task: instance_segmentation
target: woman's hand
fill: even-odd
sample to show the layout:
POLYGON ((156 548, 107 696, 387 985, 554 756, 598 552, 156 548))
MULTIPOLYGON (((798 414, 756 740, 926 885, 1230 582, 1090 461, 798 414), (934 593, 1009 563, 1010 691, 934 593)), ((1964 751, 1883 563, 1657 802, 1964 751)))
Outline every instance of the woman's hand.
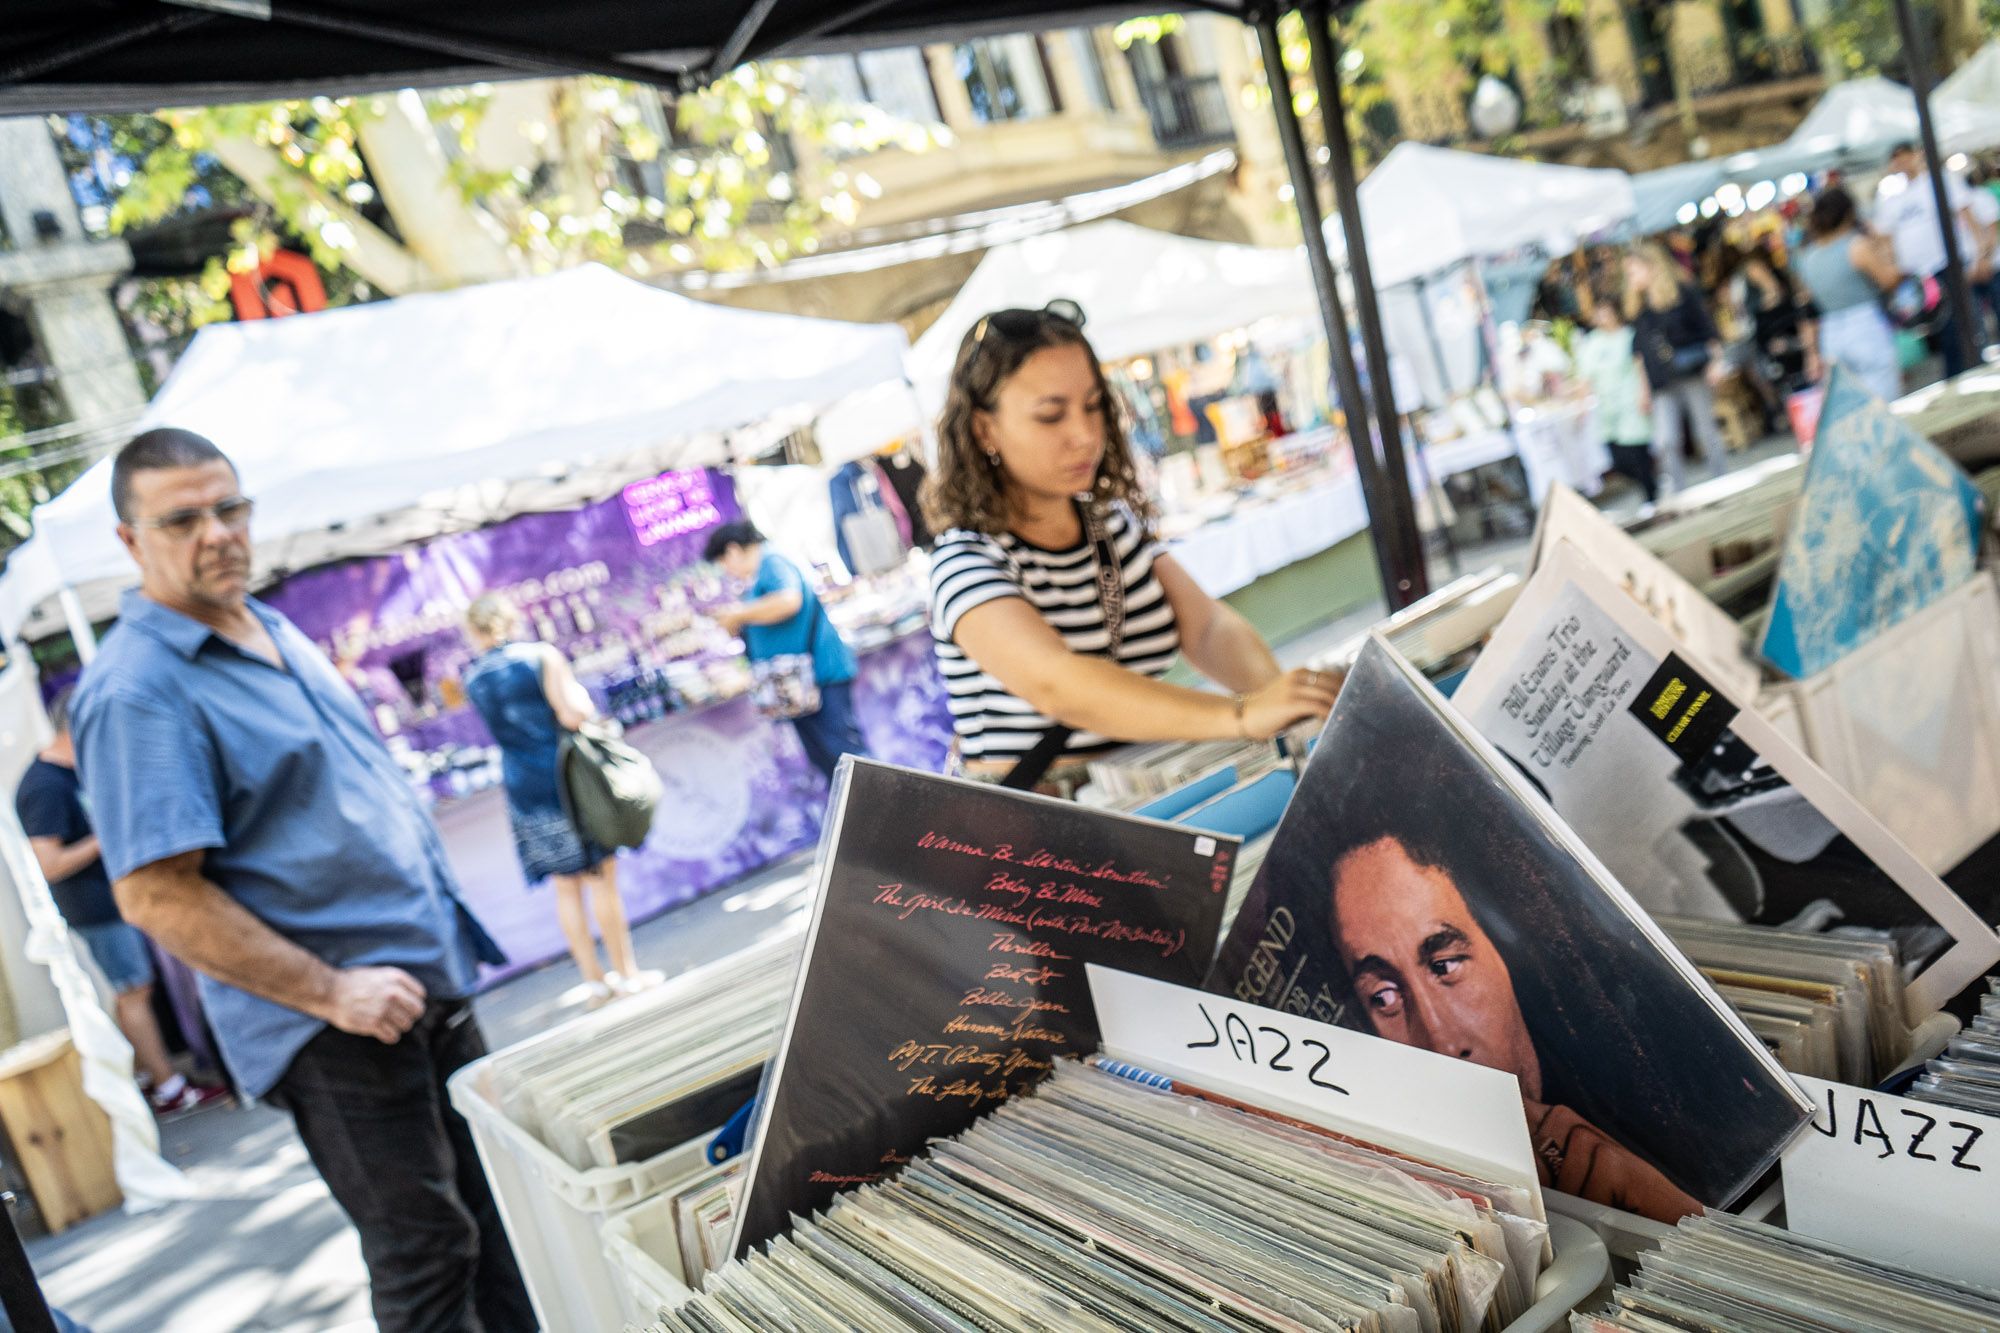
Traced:
POLYGON ((1333 706, 1344 680, 1342 673, 1297 669, 1284 673, 1267 685, 1243 696, 1240 714, 1243 734, 1250 739, 1269 739, 1297 724, 1324 720, 1333 706))

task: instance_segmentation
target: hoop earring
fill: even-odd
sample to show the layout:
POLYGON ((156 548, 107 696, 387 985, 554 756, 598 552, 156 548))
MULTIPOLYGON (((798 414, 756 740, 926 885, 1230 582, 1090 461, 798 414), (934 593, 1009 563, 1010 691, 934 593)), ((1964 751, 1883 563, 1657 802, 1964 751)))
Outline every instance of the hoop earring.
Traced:
POLYGON ((985 455, 989 465, 997 469, 1001 464, 1001 460, 999 454, 995 451, 990 449, 985 451, 985 455))

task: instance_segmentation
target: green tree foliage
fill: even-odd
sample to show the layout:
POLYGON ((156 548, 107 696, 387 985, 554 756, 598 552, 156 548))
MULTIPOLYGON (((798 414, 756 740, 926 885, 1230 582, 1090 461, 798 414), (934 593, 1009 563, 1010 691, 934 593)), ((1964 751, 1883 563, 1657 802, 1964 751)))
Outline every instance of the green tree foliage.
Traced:
MULTIPOLYGON (((1824 19, 1812 26, 1811 38, 1821 52, 1829 78, 1842 79, 1881 73, 1906 80, 1905 51, 1894 0, 1841 0, 1827 7, 1824 19)), ((1933 76, 1958 65, 2000 27, 2000 0, 1915 0, 1916 17, 1927 38, 1934 65, 1933 76)))
MULTIPOLYGON (((423 94, 424 107, 444 148, 439 162, 471 214, 503 240, 518 271, 538 273, 594 260, 640 275, 672 268, 728 269, 775 263, 815 250, 823 227, 851 221, 870 182, 840 165, 843 158, 890 145, 923 149, 932 133, 865 108, 823 106, 804 98, 797 66, 775 64, 744 67, 698 91, 665 99, 654 89, 593 77, 551 82, 545 110, 529 128, 535 160, 496 161, 484 148, 497 101, 493 87, 473 86, 423 94)), ((171 131, 153 148, 112 212, 115 227, 150 222, 174 212, 197 177, 197 163, 232 142, 269 151, 282 169, 245 184, 262 207, 225 262, 244 269, 283 238, 295 238, 329 274, 356 268, 365 227, 392 244, 405 238, 367 159, 368 125, 392 112, 391 98, 376 95, 167 111, 156 118, 171 131)), ((220 264, 204 280, 211 294, 227 284, 220 264)))
MULTIPOLYGON (((1392 2, 1355 5, 1334 19, 1342 55, 1339 72, 1351 136, 1364 169, 1401 139, 1439 139, 1463 132, 1463 110, 1481 74, 1493 74, 1533 93, 1550 71, 1548 46, 1525 37, 1559 13, 1581 14, 1583 0, 1449 0, 1426 4, 1392 2), (1387 75, 1393 69, 1421 123, 1402 124, 1387 75)), ((1315 148, 1321 143, 1316 84, 1310 69, 1310 44, 1302 15, 1295 11, 1281 18, 1280 35, 1296 109, 1315 148)))

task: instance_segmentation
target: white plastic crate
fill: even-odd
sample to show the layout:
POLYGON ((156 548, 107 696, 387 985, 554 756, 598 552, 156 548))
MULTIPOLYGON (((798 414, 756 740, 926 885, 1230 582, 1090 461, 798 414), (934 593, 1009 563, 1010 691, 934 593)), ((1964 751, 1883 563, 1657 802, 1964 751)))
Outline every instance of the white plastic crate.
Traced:
POLYGON ((1570 1219, 1581 1224, 1597 1235, 1611 1256, 1624 1263, 1632 1263, 1642 1251, 1656 1247, 1661 1239, 1673 1231, 1671 1226, 1625 1211, 1552 1190, 1545 1190, 1543 1196, 1552 1226, 1558 1217, 1570 1219))
POLYGON ((488 1080, 491 1055, 460 1069, 447 1083, 451 1101, 468 1123, 544 1333, 615 1333, 626 1319, 619 1280, 606 1253, 601 1231, 609 1215, 652 1197, 705 1168, 705 1137, 640 1162, 615 1167, 578 1170, 504 1115, 494 1099, 488 1080))
POLYGON ((663 1196, 644 1201, 607 1219, 602 1230, 604 1253, 616 1277, 625 1319, 641 1327, 652 1323, 663 1308, 675 1308, 692 1294, 682 1269, 673 1197, 663 1196))
POLYGON ((1583 1223, 1551 1211, 1549 1218, 1550 1240, 1554 1253, 1553 1260, 1536 1281, 1536 1303, 1505 1328, 1502 1333, 1555 1333, 1568 1327, 1571 1312, 1592 1304, 1607 1293, 1613 1284, 1609 1250, 1601 1237, 1583 1223))

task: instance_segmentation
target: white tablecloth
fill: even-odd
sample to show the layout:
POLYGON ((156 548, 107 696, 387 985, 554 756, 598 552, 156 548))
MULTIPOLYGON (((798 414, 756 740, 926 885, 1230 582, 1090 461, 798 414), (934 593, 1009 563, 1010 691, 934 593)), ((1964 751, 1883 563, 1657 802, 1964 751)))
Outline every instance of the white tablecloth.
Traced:
POLYGON ((1551 483, 1558 480, 1589 497, 1601 491, 1603 475, 1611 468, 1611 455, 1597 424, 1593 403, 1585 401, 1565 403, 1542 408, 1522 408, 1516 412, 1515 429, 1534 504, 1539 507, 1551 483))
POLYGON ((1427 454, 1436 480, 1506 458, 1519 451, 1532 500, 1538 508, 1551 483, 1559 481, 1588 496, 1598 495, 1611 462, 1608 448, 1597 427, 1593 404, 1585 401, 1516 409, 1512 438, 1503 428, 1430 445, 1427 454))
POLYGON ((1316 486, 1265 502, 1241 506, 1227 518, 1208 524, 1171 542, 1169 549, 1177 561, 1211 596, 1224 597, 1279 569, 1316 554, 1367 528, 1367 512, 1357 476, 1348 472, 1316 486))
POLYGON ((1423 450, 1430 469, 1432 482, 1441 482, 1448 477, 1512 457, 1516 452, 1514 442, 1504 429, 1495 429, 1478 434, 1430 444, 1423 450))
MULTIPOLYGON (((1343 452, 1337 463, 1348 469, 1315 486, 1267 501, 1242 504, 1230 514, 1171 541, 1169 549, 1177 561, 1211 596, 1226 596, 1279 569, 1316 554, 1366 529, 1369 520, 1360 484, 1343 452)), ((1519 450, 1533 498, 1538 503, 1552 481, 1560 480, 1587 495, 1596 495, 1611 461, 1589 404, 1566 403, 1542 409, 1520 409, 1514 437, 1501 429, 1431 445, 1424 453, 1432 482, 1513 456, 1519 450)), ((1411 440, 1404 444, 1412 491, 1420 494, 1425 483, 1411 440)))

